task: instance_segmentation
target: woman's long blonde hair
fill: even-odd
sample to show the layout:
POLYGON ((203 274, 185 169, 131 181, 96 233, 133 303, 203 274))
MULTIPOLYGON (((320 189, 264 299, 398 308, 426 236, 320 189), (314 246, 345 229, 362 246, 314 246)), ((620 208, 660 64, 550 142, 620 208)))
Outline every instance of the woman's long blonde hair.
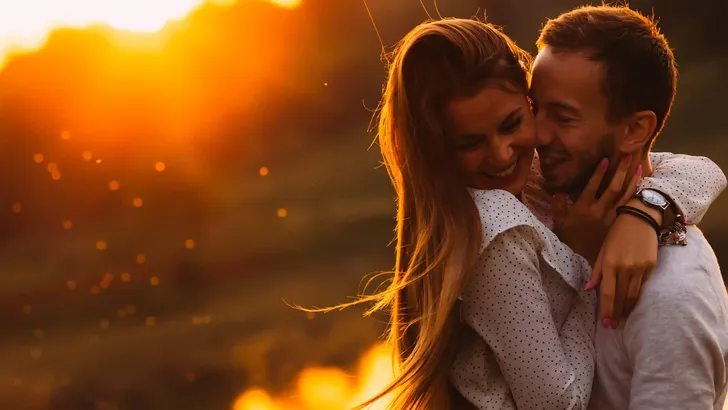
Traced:
POLYGON ((473 19, 445 19, 423 23, 410 31, 395 48, 389 67, 389 74, 379 113, 378 139, 385 165, 397 194, 396 259, 392 281, 384 291, 362 299, 377 301, 370 312, 388 309, 391 313, 388 337, 395 351, 397 373, 394 382, 378 395, 362 405, 364 407, 391 393, 393 401, 389 407, 396 410, 425 409, 446 410, 452 408, 453 396, 448 377, 455 353, 453 339, 460 322, 456 302, 475 265, 481 240, 481 227, 478 212, 456 165, 454 148, 448 134, 446 106, 451 100, 474 96, 487 84, 502 84, 523 93, 527 92, 531 57, 495 26, 473 19))

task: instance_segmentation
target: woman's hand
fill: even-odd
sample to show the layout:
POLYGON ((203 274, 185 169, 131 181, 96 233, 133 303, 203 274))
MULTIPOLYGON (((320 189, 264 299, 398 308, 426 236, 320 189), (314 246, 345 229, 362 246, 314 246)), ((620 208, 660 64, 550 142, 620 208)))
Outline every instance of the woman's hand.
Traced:
MULTIPOLYGON (((556 196, 553 206, 554 212, 554 231, 563 243, 567 244, 573 250, 587 259, 594 266, 598 259, 599 254, 610 227, 617 217, 616 208, 626 203, 635 193, 640 175, 630 176, 630 184, 625 188, 625 181, 632 158, 628 156, 622 159, 612 179, 602 195, 598 197, 599 189, 602 184, 608 165, 608 159, 603 159, 589 181, 586 187, 574 205, 567 211, 566 200, 561 196, 556 196)), ((591 279, 588 285, 593 284, 591 279)))
POLYGON ((626 317, 631 311, 639 298, 641 286, 648 277, 657 262, 658 240, 654 228, 642 219, 629 214, 623 214, 618 216, 609 230, 596 262, 593 266, 592 274, 586 289, 594 289, 602 277, 601 292, 601 306, 602 326, 616 328, 619 323, 619 318, 626 317))

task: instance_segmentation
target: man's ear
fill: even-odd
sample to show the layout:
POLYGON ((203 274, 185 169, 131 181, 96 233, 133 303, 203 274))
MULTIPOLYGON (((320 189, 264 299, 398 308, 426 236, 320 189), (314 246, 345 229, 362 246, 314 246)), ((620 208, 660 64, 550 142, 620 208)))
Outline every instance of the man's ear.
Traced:
POLYGON ((650 140, 656 128, 657 122, 655 112, 648 110, 640 111, 634 114, 627 120, 625 125, 624 134, 619 142, 619 150, 624 153, 629 153, 640 152, 650 140))

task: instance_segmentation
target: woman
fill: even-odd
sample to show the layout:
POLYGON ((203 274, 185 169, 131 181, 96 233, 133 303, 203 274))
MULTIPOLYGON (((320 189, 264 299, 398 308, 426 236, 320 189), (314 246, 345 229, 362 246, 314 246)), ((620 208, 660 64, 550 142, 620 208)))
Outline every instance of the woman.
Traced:
MULTIPOLYGON (((595 320, 595 295, 582 290, 590 270, 589 263, 560 242, 522 203, 531 200, 523 189, 533 184, 536 135, 528 97, 530 56, 495 27, 475 20, 448 19, 419 25, 402 40, 394 54, 381 109, 378 139, 386 166, 398 196, 396 261, 393 279, 388 289, 366 300, 378 300, 374 309, 391 309, 390 340, 394 347, 399 372, 393 384, 371 401, 392 394, 392 409, 452 409, 454 398, 463 396, 477 408, 510 409, 584 409, 588 403, 594 370, 593 339, 595 320), (501 154, 518 157, 508 169, 499 169, 491 160, 501 154), (467 132, 473 123, 488 131, 486 141, 467 132)), ((624 166, 613 183, 619 184, 626 178, 624 166)), ((602 237, 596 237, 589 246, 598 250, 602 237)), ((592 187, 599 184, 602 167, 593 178, 592 187)), ((599 199, 618 203, 618 197, 599 199)))

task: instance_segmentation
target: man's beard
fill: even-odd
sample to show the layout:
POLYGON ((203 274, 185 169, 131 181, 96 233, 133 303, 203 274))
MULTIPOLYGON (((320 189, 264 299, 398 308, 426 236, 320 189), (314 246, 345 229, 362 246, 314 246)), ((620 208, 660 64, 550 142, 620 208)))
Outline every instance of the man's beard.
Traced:
MULTIPOLYGON (((615 138, 613 132, 602 136, 599 141, 595 150, 585 151, 580 152, 572 156, 572 161, 576 162, 577 166, 577 170, 573 176, 557 186, 550 185, 546 184, 547 191, 553 194, 559 193, 574 197, 578 197, 585 188, 603 158, 611 158, 615 150, 615 138)), ((599 191, 600 193, 606 182, 611 180, 613 173, 608 173, 605 177, 602 185, 599 191)))

